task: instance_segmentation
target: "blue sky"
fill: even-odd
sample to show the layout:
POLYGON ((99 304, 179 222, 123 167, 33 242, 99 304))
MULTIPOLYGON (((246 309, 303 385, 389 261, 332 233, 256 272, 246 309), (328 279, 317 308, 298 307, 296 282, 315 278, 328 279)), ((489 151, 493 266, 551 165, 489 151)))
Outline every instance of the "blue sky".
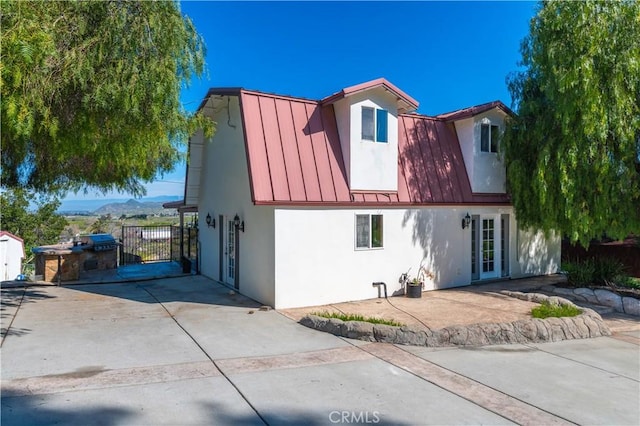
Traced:
MULTIPOLYGON (((182 1, 181 11, 191 18, 207 45, 207 74, 183 90, 182 101, 188 111, 195 110, 210 87, 231 86, 315 99, 320 99, 349 86, 381 77, 385 77, 420 103, 418 112, 429 115, 441 113, 498 99, 510 106, 511 102, 505 80, 508 74, 518 69, 520 42, 528 33, 530 19, 534 16, 537 3, 530 2, 232 2, 182 1)), ((175 171, 148 185, 148 196, 183 195, 185 165, 180 163, 175 171)), ((70 194, 67 199, 106 198, 91 191, 87 194, 70 194)), ((110 198, 129 198, 128 194, 106 194, 110 198)))

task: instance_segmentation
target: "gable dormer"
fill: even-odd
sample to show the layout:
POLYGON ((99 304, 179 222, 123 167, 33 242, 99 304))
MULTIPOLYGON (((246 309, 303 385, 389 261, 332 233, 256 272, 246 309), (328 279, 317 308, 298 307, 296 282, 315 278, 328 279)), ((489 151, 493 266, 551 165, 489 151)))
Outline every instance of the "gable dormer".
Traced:
POLYGON ((506 192, 506 169, 500 153, 499 139, 504 129, 505 118, 512 113, 500 100, 440 115, 437 117, 454 123, 473 193, 492 193, 501 194, 506 192))
POLYGON ((419 104, 395 86, 384 79, 378 79, 347 88, 323 100, 323 104, 333 104, 349 185, 350 192, 366 191, 371 192, 396 192, 398 188, 398 115, 416 110, 419 104))

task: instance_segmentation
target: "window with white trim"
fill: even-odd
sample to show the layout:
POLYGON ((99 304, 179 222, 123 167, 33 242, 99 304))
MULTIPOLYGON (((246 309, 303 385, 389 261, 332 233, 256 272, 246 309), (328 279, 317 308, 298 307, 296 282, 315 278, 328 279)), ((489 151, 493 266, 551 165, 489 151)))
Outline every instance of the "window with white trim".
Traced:
POLYGON ((378 142, 388 142, 388 111, 383 109, 379 109, 363 106, 361 114, 362 131, 361 135, 363 140, 366 140, 378 142))
POLYGON ((481 152, 487 152, 496 153, 498 152, 499 130, 499 126, 495 125, 487 124, 481 124, 481 152))
POLYGON ((356 249, 362 249, 383 248, 383 215, 357 214, 356 217, 356 249))

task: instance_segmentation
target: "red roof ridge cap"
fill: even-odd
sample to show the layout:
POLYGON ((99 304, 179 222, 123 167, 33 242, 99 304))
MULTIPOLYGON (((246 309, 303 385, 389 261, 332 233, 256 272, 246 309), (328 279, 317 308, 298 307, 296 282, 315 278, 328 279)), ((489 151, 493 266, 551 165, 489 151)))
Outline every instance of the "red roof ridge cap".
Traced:
POLYGON ((242 89, 241 92, 244 94, 248 94, 267 97, 279 99, 283 99, 291 101, 310 103, 318 105, 319 101, 317 100, 302 97, 298 97, 290 95, 283 95, 275 93, 266 92, 255 90, 242 89))
POLYGON ((477 115, 495 108, 499 108, 509 115, 515 116, 515 113, 500 100, 492 101, 477 105, 443 113, 436 116, 437 118, 449 121, 467 118, 477 115))
POLYGON ((384 78, 376 79, 348 87, 321 100, 321 104, 330 104, 344 98, 360 92, 382 86, 408 105, 408 110, 416 110, 420 104, 413 98, 393 84, 384 78))
POLYGON ((200 111, 204 106, 210 97, 215 95, 222 96, 239 96, 243 94, 255 95, 260 96, 299 102, 311 103, 317 105, 320 101, 301 97, 297 97, 289 95, 282 95, 274 93, 270 93, 257 90, 247 89, 240 87, 214 87, 209 89, 197 110, 200 111))

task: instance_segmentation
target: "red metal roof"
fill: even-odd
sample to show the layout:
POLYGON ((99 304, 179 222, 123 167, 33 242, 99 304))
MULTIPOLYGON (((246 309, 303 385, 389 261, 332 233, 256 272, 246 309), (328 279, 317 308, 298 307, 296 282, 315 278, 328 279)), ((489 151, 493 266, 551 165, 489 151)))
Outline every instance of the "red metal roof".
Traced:
POLYGON ((451 121, 458 120, 471 117, 495 108, 499 108, 509 115, 515 115, 509 108, 500 101, 496 100, 491 102, 475 106, 457 110, 437 115, 436 118, 442 119, 447 121, 451 121))
POLYGON ((304 205, 308 204, 357 205, 439 205, 462 204, 507 204, 510 199, 504 194, 473 194, 471 188, 456 133, 452 126, 442 119, 415 114, 399 115, 398 192, 350 192, 333 106, 327 99, 320 102, 238 89, 227 94, 240 94, 253 202, 257 204, 304 205))

